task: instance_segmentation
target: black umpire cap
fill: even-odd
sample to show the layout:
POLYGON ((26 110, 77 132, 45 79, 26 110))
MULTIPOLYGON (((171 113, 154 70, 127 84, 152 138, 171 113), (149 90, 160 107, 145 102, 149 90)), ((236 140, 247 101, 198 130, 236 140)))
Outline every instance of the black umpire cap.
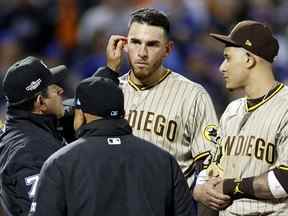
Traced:
POLYGON ((62 82, 66 76, 68 71, 65 65, 60 65, 49 69, 44 63, 41 59, 31 56, 18 61, 11 66, 7 71, 4 77, 2 84, 5 95, 8 101, 9 105, 17 105, 22 103, 32 98, 53 83, 58 84, 62 82))
POLYGON ((119 86, 115 84, 112 80, 102 77, 92 76, 92 77, 82 80, 78 85, 76 89, 76 94, 74 99, 69 99, 64 101, 64 105, 72 106, 78 109, 81 109, 84 113, 88 113, 94 115, 100 116, 107 119, 116 119, 123 118, 125 113, 124 110, 124 96, 122 91, 119 86))

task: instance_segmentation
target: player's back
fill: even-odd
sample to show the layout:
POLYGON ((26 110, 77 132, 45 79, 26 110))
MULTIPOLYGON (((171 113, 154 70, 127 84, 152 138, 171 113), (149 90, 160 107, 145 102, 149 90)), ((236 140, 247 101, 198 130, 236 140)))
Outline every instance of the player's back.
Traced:
MULTIPOLYGON (((110 131, 106 133, 115 135, 97 135, 97 130, 91 130, 88 134, 63 148, 51 157, 45 165, 49 166, 47 173, 53 173, 53 178, 56 183, 63 182, 64 187, 62 195, 64 194, 66 203, 67 215, 72 216, 84 215, 88 216, 97 215, 119 215, 136 216, 157 215, 161 216, 170 215, 186 215, 188 216, 192 214, 192 198, 185 179, 175 159, 168 153, 156 146, 130 134, 118 134, 110 131), (57 171, 59 170, 63 178, 57 178, 57 171)), ((36 215, 44 215, 40 213, 44 211, 41 201, 46 195, 42 191, 50 191, 49 188, 39 188, 39 200, 37 207, 36 215)), ((47 181, 51 178, 46 174, 43 181, 47 181)), ((40 177, 40 186, 42 182, 40 177)))

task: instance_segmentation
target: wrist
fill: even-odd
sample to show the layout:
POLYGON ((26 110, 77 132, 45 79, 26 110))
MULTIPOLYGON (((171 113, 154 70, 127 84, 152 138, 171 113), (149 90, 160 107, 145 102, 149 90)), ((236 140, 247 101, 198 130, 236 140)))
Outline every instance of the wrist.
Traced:
POLYGON ((120 67, 120 65, 118 64, 116 65, 111 63, 107 63, 107 68, 108 68, 115 73, 118 73, 118 71, 120 67))
POLYGON ((223 193, 230 196, 233 200, 237 199, 246 198, 257 199, 254 192, 253 183, 254 177, 248 177, 250 178, 238 179, 225 179, 223 183, 223 193))

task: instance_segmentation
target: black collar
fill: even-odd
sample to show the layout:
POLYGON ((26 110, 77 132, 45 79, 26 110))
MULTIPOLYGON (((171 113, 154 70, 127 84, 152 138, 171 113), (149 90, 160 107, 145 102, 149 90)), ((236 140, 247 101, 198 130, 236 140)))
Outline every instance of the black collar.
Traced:
POLYGON ((52 133, 55 137, 59 137, 59 132, 58 134, 57 127, 58 121, 56 116, 54 115, 44 115, 34 114, 28 111, 21 110, 10 108, 9 108, 7 112, 7 127, 12 126, 15 124, 20 124, 26 121, 28 121, 41 128, 52 133))
POLYGON ((127 135, 132 133, 132 130, 128 123, 128 121, 124 119, 110 120, 112 119, 99 119, 101 120, 96 120, 80 127, 76 132, 77 137, 98 136, 116 136, 127 135))

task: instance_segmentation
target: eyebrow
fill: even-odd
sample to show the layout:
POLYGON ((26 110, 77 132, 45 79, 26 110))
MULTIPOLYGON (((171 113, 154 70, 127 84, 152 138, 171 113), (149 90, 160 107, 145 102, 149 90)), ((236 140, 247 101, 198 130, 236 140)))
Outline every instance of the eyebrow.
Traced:
MULTIPOLYGON (((159 45, 160 43, 160 41, 158 40, 150 40, 152 41, 147 41, 146 44, 151 46, 152 44, 152 46, 155 45, 159 45)), ((130 40, 135 43, 135 42, 137 43, 141 43, 143 42, 139 39, 135 38, 131 38, 130 40)))

